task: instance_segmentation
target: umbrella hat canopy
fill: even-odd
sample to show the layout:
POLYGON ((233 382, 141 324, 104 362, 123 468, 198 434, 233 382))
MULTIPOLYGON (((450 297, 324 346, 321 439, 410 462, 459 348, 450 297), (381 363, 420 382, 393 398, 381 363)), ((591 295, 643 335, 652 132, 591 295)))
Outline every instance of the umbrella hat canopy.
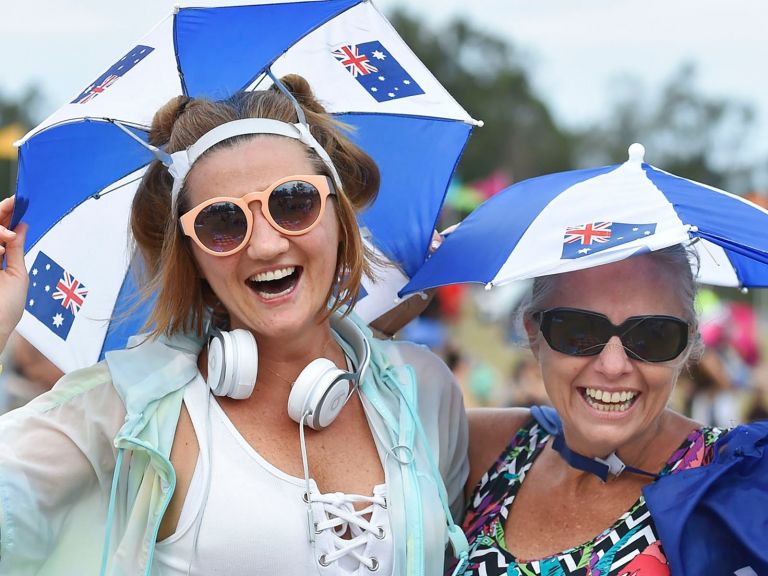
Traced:
POLYGON ((114 64, 96 79, 85 79, 82 91, 22 139, 15 220, 29 223, 25 258, 32 275, 26 311, 18 330, 65 371, 96 362, 107 350, 121 347, 145 320, 141 313, 113 323, 135 298, 136 288, 127 272, 131 257, 128 247, 128 219, 135 190, 153 154, 122 131, 124 127, 146 143, 154 111, 179 94, 216 99, 270 86, 269 70, 278 77, 291 72, 305 77, 325 109, 352 128, 351 138, 376 160, 382 175, 378 198, 359 218, 367 242, 384 258, 396 264, 382 283, 364 280, 364 296, 355 309, 370 321, 393 305, 396 292, 423 263, 448 183, 475 121, 448 94, 369 1, 361 0, 216 2, 211 0, 180 7, 116 59, 114 64))
POLYGON ((402 291, 406 294, 444 284, 474 282, 493 286, 513 281, 592 267, 681 243, 694 246, 700 261, 697 279, 701 282, 725 286, 768 287, 768 211, 735 195, 664 172, 644 162, 644 147, 634 143, 629 150, 629 160, 624 164, 552 174, 516 183, 488 200, 462 222, 402 291))

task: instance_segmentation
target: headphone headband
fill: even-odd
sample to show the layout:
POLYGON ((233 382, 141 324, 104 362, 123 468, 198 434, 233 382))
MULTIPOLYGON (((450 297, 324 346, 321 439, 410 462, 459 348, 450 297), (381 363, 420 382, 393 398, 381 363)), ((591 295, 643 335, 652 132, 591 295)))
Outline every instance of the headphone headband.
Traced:
POLYGON ((351 345, 356 357, 355 373, 357 374, 357 383, 361 384, 370 364, 371 352, 370 343, 358 325, 345 316, 338 315, 334 314, 330 320, 331 327, 341 338, 345 342, 351 345))

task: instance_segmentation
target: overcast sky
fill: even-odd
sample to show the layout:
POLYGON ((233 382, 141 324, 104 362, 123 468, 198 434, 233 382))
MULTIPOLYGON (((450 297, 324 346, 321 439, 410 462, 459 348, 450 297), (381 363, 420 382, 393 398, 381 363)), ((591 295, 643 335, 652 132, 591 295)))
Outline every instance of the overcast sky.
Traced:
MULTIPOLYGON (((559 120, 576 127, 599 117, 610 101, 612 87, 620 76, 633 76, 641 80, 650 95, 684 62, 696 63, 699 73, 698 87, 708 94, 742 100, 753 104, 760 117, 751 137, 754 150, 768 155, 768 40, 766 36, 768 5, 764 0, 586 0, 374 0, 384 12, 402 4, 432 27, 460 15, 508 40, 527 55, 536 88, 552 106, 559 120)), ((36 84, 48 98, 41 113, 48 114, 106 69, 172 8, 173 2, 166 0, 22 0, 5 2, 0 13, 0 90, 14 95, 25 86, 36 84)))

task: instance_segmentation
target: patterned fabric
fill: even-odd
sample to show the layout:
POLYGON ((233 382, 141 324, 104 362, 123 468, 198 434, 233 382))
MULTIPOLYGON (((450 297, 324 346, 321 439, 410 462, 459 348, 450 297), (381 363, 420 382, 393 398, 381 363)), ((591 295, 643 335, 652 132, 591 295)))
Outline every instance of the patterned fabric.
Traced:
MULTIPOLYGON (((668 576, 670 572, 650 514, 642 495, 615 523, 592 540, 546 558, 529 561, 518 559, 506 549, 504 529, 510 508, 525 477, 551 435, 533 419, 519 430, 492 468, 484 474, 474 493, 463 527, 470 543, 469 563, 462 575, 469 576, 668 576)), ((712 446, 724 430, 712 428, 702 428, 691 433, 669 459, 660 474, 665 475, 710 463, 713 453, 712 446)))

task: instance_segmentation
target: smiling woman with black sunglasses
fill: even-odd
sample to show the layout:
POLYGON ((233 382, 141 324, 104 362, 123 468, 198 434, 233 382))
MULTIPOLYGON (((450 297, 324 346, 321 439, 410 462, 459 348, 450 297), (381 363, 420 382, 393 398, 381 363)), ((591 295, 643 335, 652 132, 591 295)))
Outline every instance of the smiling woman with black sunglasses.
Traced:
POLYGON ((680 372, 700 349, 694 300, 695 286, 687 251, 680 245, 614 263, 536 279, 523 318, 531 349, 539 365, 553 409, 484 410, 470 413, 470 477, 466 488, 470 504, 464 527, 471 545, 466 576, 539 575, 659 576, 673 574, 762 574, 768 567, 768 536, 767 479, 753 467, 756 461, 765 472, 768 426, 738 429, 734 433, 702 426, 666 407, 680 372), (713 502, 727 510, 728 520, 711 512, 713 502), (747 446, 758 456, 744 459, 747 446), (743 520, 748 537, 738 533, 743 520))

